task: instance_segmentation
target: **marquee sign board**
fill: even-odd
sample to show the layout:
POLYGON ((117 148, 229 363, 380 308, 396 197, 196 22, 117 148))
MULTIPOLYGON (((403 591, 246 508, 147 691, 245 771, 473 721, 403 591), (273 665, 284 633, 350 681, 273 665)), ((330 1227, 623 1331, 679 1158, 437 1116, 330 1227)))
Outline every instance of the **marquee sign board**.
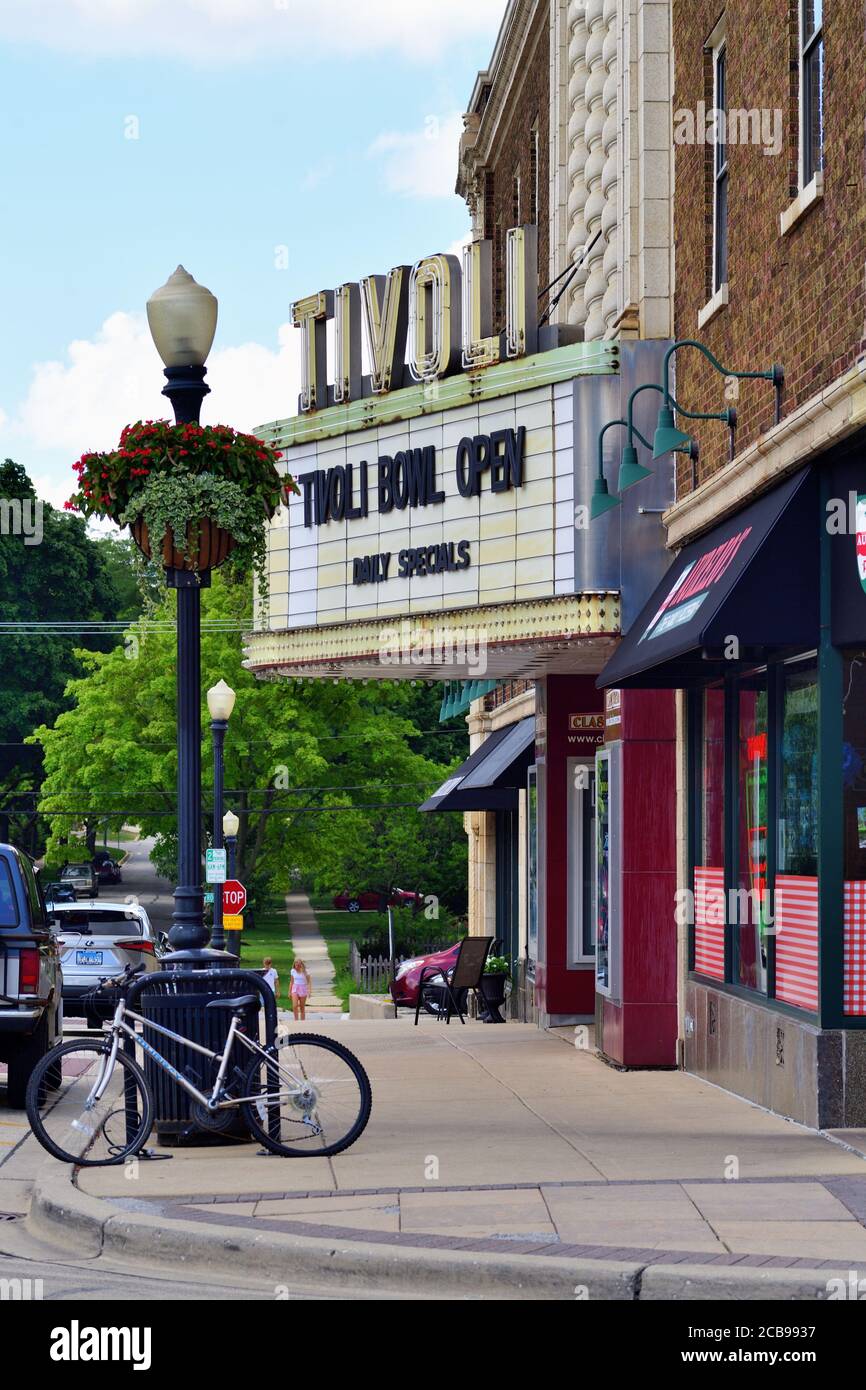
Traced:
POLYGON ((284 465, 301 486, 272 522, 269 543, 270 622, 273 628, 292 628, 543 598, 574 593, 575 514, 574 510, 573 381, 565 380, 526 390, 512 388, 495 397, 349 432, 288 445, 283 454, 284 465))

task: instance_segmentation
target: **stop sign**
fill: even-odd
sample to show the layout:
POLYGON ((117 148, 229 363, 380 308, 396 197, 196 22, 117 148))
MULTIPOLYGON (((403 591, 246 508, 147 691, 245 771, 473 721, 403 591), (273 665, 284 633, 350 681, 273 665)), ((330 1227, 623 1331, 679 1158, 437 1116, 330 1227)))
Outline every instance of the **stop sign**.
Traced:
POLYGON ((223 885, 223 909, 231 914, 238 914, 244 911, 247 899, 246 887, 236 880, 227 880, 223 885))

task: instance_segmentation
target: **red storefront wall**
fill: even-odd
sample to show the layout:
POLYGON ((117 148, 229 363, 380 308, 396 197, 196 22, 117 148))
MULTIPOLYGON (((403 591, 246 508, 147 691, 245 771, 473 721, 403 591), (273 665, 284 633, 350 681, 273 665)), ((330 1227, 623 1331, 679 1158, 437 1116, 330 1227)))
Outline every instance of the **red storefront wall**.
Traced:
POLYGON ((535 1000, 540 1015, 598 1018, 597 1046, 613 1061, 624 1066, 674 1066, 676 1061, 677 1017, 676 988, 676 716, 673 691, 623 691, 620 695, 620 721, 607 734, 622 740, 621 999, 596 998, 595 970, 567 968, 569 843, 568 838, 568 758, 593 761, 600 740, 578 740, 572 728, 572 715, 601 713, 605 700, 592 677, 549 677, 537 687, 536 759, 538 768, 540 874, 544 881, 540 897, 535 1000))

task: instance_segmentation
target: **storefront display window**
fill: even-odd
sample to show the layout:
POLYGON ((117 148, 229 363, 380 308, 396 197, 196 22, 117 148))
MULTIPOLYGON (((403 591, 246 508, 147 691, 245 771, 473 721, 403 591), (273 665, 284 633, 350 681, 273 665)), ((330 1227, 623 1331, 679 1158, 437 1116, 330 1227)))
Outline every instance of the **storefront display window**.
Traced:
POLYGON ((783 689, 782 737, 779 794, 778 873, 814 877, 818 870, 818 678, 816 659, 782 667, 783 689))
POLYGON ((843 787, 844 809, 844 874, 846 880, 866 880, 866 650, 845 652, 843 691, 843 787))
POLYGON ((702 730, 703 739, 701 816, 701 863, 705 867, 721 869, 724 863, 725 763, 725 694, 723 686, 703 691, 703 707, 702 730))
MULTIPOLYGON (((694 918, 692 967, 697 974, 813 1012, 818 1008, 819 699, 817 657, 811 653, 706 689, 694 698, 691 707, 696 736, 691 745, 699 762, 693 784, 699 812, 694 847, 694 918), (726 843, 734 850, 731 859, 726 859, 726 843), (726 804, 726 786, 734 800, 726 804)), ((866 888, 866 723, 853 737, 861 739, 862 753, 847 751, 851 776, 860 773, 860 793, 853 792, 848 824, 863 826, 862 872, 866 888)), ((853 828, 848 836, 852 847, 860 843, 853 828)), ((862 697, 866 700, 866 669, 864 665, 862 697)))
POLYGON ((597 754, 596 767, 596 971, 597 988, 604 993, 609 993, 611 984, 610 936, 611 930, 611 846, 610 755, 608 751, 597 754))
POLYGON ((768 929, 771 925, 770 901, 767 892, 768 798, 768 711, 767 676, 766 671, 739 683, 738 696, 738 818, 737 909, 734 930, 736 968, 735 981, 744 987, 762 992, 767 990, 768 929))
POLYGON ((568 812, 569 877, 568 882, 568 963, 571 967, 595 959, 595 916, 594 911, 596 862, 593 812, 595 772, 593 767, 571 758, 568 762, 569 791, 568 812))
POLYGON ((538 960, 539 878, 538 807, 537 769, 533 767, 528 770, 527 795, 527 911, 528 933, 528 956, 531 963, 538 960))
POLYGON ((724 901, 725 827, 725 689, 721 686, 705 690, 700 697, 700 839, 694 872, 694 968, 700 973, 718 980, 725 979, 725 916, 724 901))

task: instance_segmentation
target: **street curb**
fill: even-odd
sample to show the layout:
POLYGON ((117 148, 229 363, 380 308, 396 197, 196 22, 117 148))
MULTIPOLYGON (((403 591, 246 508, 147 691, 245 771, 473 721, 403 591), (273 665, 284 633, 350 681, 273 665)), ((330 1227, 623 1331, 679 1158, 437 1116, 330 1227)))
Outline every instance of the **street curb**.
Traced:
POLYGON ((849 1283, 851 1269, 711 1266, 682 1263, 645 1266, 636 1262, 397 1247, 354 1241, 295 1236, 267 1230, 255 1231, 141 1213, 129 1213, 77 1189, 72 1168, 48 1158, 37 1174, 26 1226, 42 1242, 70 1247, 89 1258, 104 1256, 211 1273, 221 1268, 239 1278, 274 1283, 275 1297, 283 1286, 296 1286, 300 1278, 316 1285, 334 1284, 334 1291, 376 1293, 406 1290, 435 1297, 493 1297, 524 1300, 677 1301, 819 1301, 829 1298, 828 1281, 838 1277, 849 1283))
POLYGON ((106 1201, 83 1194, 74 1184, 72 1168, 49 1159, 36 1176, 26 1227, 43 1242, 68 1244, 70 1231, 78 1248, 92 1257, 98 1255, 211 1273, 218 1269, 261 1282, 274 1281, 275 1291, 304 1277, 315 1283, 332 1282, 344 1292, 351 1288, 364 1292, 410 1290, 435 1296, 493 1296, 534 1300, 590 1298, 609 1301, 634 1301, 641 1269, 640 1264, 545 1257, 530 1264, 524 1256, 413 1249, 287 1235, 270 1231, 250 1231, 159 1216, 122 1212, 106 1201))

